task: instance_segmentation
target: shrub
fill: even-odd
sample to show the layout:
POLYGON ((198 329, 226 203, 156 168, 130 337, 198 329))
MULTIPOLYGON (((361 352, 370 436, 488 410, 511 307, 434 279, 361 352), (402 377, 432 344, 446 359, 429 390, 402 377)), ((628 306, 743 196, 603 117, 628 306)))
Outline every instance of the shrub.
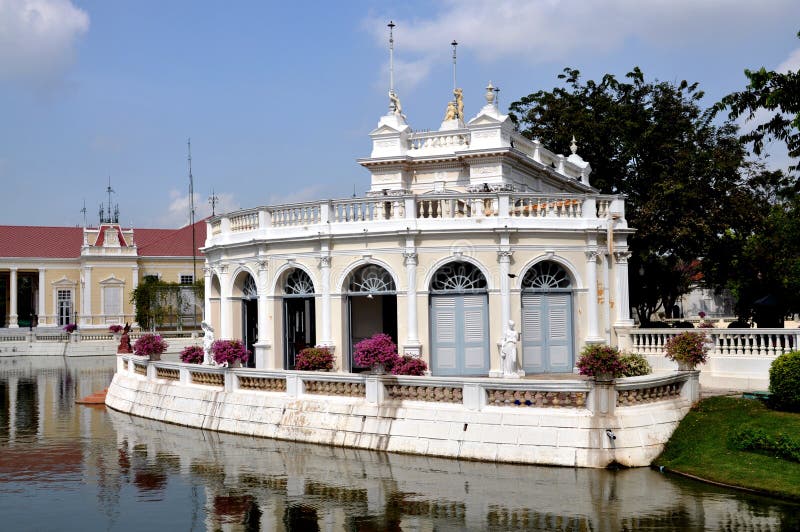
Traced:
POLYGON ((712 322, 704 319, 698 324, 698 328, 706 329, 711 328, 715 328, 715 324, 712 322))
POLYGON ((354 361, 361 367, 375 368, 378 364, 382 364, 387 371, 390 371, 399 360, 397 352, 397 347, 389 335, 382 333, 378 333, 367 339, 358 342, 354 347, 354 361))
POLYGON ((677 321, 672 323, 672 327, 678 329, 689 329, 694 328, 694 324, 692 322, 688 321, 677 321))
POLYGON ((770 383, 769 387, 770 395, 769 404, 772 409, 794 412, 800 412, 800 350, 779 355, 772 363, 769 372, 770 383))
POLYGON ((168 344, 159 335, 148 333, 143 335, 134 342, 134 354, 141 356, 161 355, 166 351, 168 344))
POLYGON ((185 347, 180 354, 180 358, 182 362, 186 363, 195 364, 202 364, 204 360, 204 350, 202 346, 196 345, 191 345, 185 347))
POLYGON ((628 354, 623 354, 621 357, 621 361, 624 367, 623 372, 623 377, 632 377, 646 375, 652 373, 652 368, 644 355, 633 353, 628 354))
POLYGON ((756 452, 773 456, 790 461, 800 462, 800 440, 794 438, 784 433, 779 433, 774 437, 762 429, 751 427, 743 427, 733 432, 730 437, 729 442, 730 446, 737 450, 756 452))
POLYGON ((705 334, 694 332, 684 332, 669 339, 665 345, 666 357, 674 361, 692 366, 706 362, 708 349, 705 344, 706 340, 705 334))
POLYGON ((299 370, 318 371, 329 371, 333 370, 333 355, 329 349, 325 347, 310 347, 304 349, 297 355, 296 360, 295 369, 299 370))
POLYGON ((595 376, 602 374, 609 374, 614 377, 618 377, 623 376, 624 368, 619 351, 616 347, 603 344, 588 344, 583 348, 579 359, 576 364, 582 375, 595 376))
POLYGON ((427 364, 424 360, 406 355, 405 355, 395 364, 391 371, 392 374, 397 375, 401 375, 420 376, 424 375, 428 368, 427 364))
POLYGON ((251 353, 246 348, 240 340, 215 340, 211 346, 211 351, 214 362, 220 365, 230 365, 236 362, 246 363, 251 353))
POLYGON ((109 332, 114 333, 120 333, 124 330, 122 325, 115 324, 109 326, 109 332))
POLYGON ((70 323, 63 326, 63 330, 68 333, 72 333, 76 331, 78 329, 77 324, 71 323, 70 323))

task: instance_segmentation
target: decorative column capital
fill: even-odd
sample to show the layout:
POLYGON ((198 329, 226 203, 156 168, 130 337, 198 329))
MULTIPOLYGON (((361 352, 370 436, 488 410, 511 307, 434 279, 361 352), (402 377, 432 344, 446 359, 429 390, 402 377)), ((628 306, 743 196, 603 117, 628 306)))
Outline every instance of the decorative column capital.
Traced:
POLYGON ((503 263, 510 263, 513 256, 513 252, 507 249, 503 249, 497 251, 498 262, 503 263))
POLYGON ((332 263, 332 257, 329 255, 324 255, 320 257, 320 268, 330 268, 332 263))
POLYGON ((206 277, 210 277, 214 274, 214 269, 212 267, 208 266, 204 266, 202 269, 205 278, 206 277))
POLYGON ((613 253, 616 264, 627 264, 628 260, 633 254, 629 251, 616 251, 613 253))
POLYGON ((257 260, 258 271, 261 272, 265 272, 268 270, 268 266, 269 262, 267 259, 259 259, 261 260, 257 260))
POLYGON ((229 265, 227 264, 219 264, 217 267, 217 271, 221 274, 227 274, 229 270, 229 265))
POLYGON ((585 254, 587 261, 588 262, 596 262, 598 258, 600 258, 602 254, 601 252, 595 249, 593 250, 587 250, 586 249, 585 254))
POLYGON ((407 251, 409 250, 403 252, 404 262, 405 266, 418 266, 418 254, 414 251, 407 251))

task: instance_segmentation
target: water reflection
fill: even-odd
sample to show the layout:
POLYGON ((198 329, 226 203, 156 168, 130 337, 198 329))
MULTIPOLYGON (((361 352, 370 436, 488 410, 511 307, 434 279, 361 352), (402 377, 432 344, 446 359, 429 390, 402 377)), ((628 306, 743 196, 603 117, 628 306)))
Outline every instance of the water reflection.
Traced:
POLYGON ((74 400, 106 387, 112 375, 114 361, 56 359, 6 367, 0 358, 0 514, 12 529, 113 530, 176 528, 182 530, 754 530, 798 530, 798 506, 724 490, 642 469, 615 472, 466 462, 300 444, 201 431, 134 417, 110 410, 74 405, 74 400))

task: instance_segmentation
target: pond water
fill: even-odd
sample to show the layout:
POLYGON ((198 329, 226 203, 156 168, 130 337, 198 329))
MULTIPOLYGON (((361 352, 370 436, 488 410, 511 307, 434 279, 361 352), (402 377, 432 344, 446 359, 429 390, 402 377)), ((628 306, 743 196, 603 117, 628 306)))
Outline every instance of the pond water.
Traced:
POLYGON ((100 406, 78 406, 74 401, 108 386, 115 362, 112 358, 0 357, 0 530, 343 530, 362 531, 405 530, 589 530, 594 531, 657 530, 800 530, 800 505, 728 490, 642 468, 616 471, 490 464, 337 448, 213 433, 129 416, 100 406))

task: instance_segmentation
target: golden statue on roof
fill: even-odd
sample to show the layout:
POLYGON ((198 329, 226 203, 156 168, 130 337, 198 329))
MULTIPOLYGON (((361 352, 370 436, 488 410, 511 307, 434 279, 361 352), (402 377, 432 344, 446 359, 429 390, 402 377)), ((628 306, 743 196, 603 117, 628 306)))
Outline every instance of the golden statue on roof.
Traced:
POLYGON ((448 104, 445 116, 444 117, 444 121, 452 120, 457 118, 457 110, 456 105, 454 101, 449 101, 448 104))
POLYGON ((457 111, 457 118, 464 119, 464 115, 463 92, 461 88, 455 88, 453 92, 455 99, 455 103, 457 111))

